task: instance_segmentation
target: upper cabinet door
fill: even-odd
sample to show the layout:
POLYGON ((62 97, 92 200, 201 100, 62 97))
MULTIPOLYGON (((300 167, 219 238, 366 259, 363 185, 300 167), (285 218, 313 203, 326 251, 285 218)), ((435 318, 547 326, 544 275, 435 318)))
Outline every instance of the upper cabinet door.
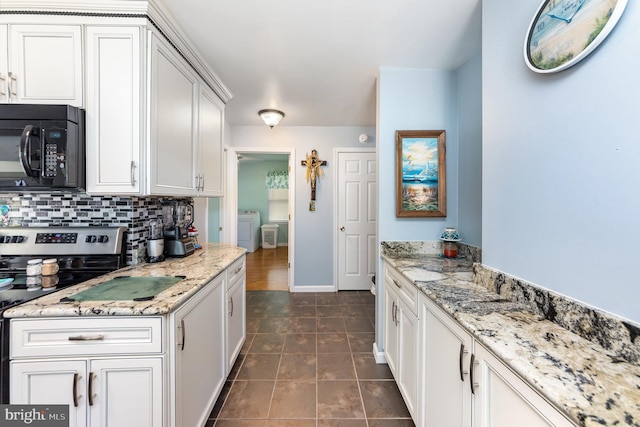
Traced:
POLYGON ((81 25, 10 25, 9 30, 9 64, 8 77, 10 102, 21 103, 35 103, 68 104, 79 107, 83 107, 83 82, 82 67, 83 63, 81 29, 81 25))
POLYGON ((197 160, 198 164, 197 175, 198 196, 223 197, 223 165, 222 161, 223 149, 223 137, 224 105, 215 94, 202 82, 200 86, 198 117, 198 152, 197 160))
POLYGON ((194 195, 196 191, 195 157, 194 152, 196 141, 196 100, 198 85, 197 77, 184 60, 176 54, 174 50, 167 45, 154 34, 152 34, 150 48, 151 59, 150 80, 150 107, 149 182, 149 194, 166 195, 194 195))
POLYGON ((141 171, 141 141, 144 137, 142 129, 142 92, 140 27, 88 26, 86 30, 87 84, 87 144, 86 148, 87 172, 87 192, 99 194, 140 194, 142 188, 141 181, 144 175, 141 171))
POLYGON ((3 50, 0 50, 0 103, 8 103, 8 56, 7 52, 8 42, 8 29, 7 25, 0 25, 0 48, 3 50))

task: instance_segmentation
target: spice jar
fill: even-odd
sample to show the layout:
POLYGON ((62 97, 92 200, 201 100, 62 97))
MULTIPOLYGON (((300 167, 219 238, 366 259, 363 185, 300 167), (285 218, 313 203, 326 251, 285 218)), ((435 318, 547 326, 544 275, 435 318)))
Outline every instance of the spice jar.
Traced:
POLYGON ((42 259, 32 259, 28 261, 27 260, 26 272, 27 276, 37 276, 42 274, 42 259))
POLYGON ((48 276, 57 274, 59 270, 59 267, 57 263, 57 259, 53 258, 51 259, 45 259, 42 263, 42 275, 44 276, 48 276))

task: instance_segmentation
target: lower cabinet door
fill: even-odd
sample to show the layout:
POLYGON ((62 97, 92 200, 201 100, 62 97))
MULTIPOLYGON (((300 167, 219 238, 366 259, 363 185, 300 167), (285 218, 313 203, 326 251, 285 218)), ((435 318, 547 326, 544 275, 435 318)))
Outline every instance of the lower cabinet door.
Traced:
POLYGON ((477 363, 474 368, 472 381, 474 382, 475 395, 474 408, 474 427, 511 427, 515 425, 519 427, 543 427, 547 426, 560 427, 576 426, 561 413, 487 350, 476 342, 474 352, 477 363))
POLYGON ((473 342, 472 337, 426 297, 421 297, 420 306, 422 323, 421 334, 421 346, 422 362, 421 377, 419 381, 422 388, 422 394, 419 426, 471 427, 472 419, 471 407, 472 398, 469 377, 469 366, 473 342))
POLYGON ((418 331, 419 326, 417 317, 405 307, 403 302, 399 301, 399 308, 396 315, 399 330, 398 345, 398 362, 396 379, 400 390, 405 400, 408 409, 413 419, 416 420, 416 410, 418 386, 418 340, 419 336, 418 331))
POLYGON ((227 319, 228 323, 227 332, 227 376, 239 354, 246 337, 245 312, 245 275, 236 279, 229 290, 227 297, 227 319))
POLYGON ((172 357, 172 371, 171 376, 176 382, 171 388, 172 398, 172 405, 175 409, 173 427, 201 426, 205 424, 226 379, 225 365, 226 361, 225 342, 225 275, 220 275, 201 290, 174 313, 171 318, 172 332, 170 341, 172 357))
POLYGON ((163 423, 163 406, 162 402, 163 394, 163 360, 160 356, 155 358, 105 359, 95 359, 90 361, 90 369, 88 381, 88 398, 91 427, 161 427, 163 423))
POLYGON ((397 305, 398 299, 395 293, 388 289, 388 284, 385 280, 385 306, 383 318, 384 332, 384 350, 386 361, 396 380, 398 380, 397 376, 398 372, 397 368, 398 360, 398 348, 399 332, 396 321, 397 311, 397 305))
POLYGON ((83 360, 64 360, 62 361, 44 361, 12 362, 10 367, 11 381, 11 392, 10 403, 15 404, 54 404, 69 405, 69 427, 87 427, 87 410, 88 406, 87 397, 87 362, 83 360))

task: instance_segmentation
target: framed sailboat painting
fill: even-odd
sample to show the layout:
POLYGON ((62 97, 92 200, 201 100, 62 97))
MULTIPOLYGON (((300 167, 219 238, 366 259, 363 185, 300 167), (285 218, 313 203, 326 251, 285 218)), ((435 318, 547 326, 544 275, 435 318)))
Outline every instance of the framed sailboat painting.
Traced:
POLYGON ((396 131, 396 217, 446 217, 446 139, 444 130, 409 130, 405 131, 396 131))

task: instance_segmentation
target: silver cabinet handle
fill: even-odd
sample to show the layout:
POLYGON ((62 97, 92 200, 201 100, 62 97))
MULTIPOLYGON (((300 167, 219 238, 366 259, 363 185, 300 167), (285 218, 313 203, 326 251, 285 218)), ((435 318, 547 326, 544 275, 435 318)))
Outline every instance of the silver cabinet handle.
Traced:
POLYGON ((8 75, 9 83, 8 81, 9 100, 10 98, 11 100, 14 95, 17 99, 17 91, 15 88, 15 83, 17 83, 17 80, 15 74, 9 71, 8 75))
POLYGON ((204 181, 205 183, 205 178, 203 174, 201 174, 201 191, 204 191, 204 186, 205 188, 204 181))
POLYGON ((398 309, 399 307, 397 303, 396 304, 395 309, 396 313, 395 316, 396 322, 396 326, 398 326, 400 322, 400 318, 398 316, 398 309))
POLYGON ((78 407, 78 397, 77 390, 78 382, 81 377, 78 373, 74 373, 72 389, 72 394, 74 407, 78 407))
POLYGON ((134 161, 131 161, 130 170, 131 168, 131 177, 130 175, 131 181, 131 186, 135 186, 135 170, 136 166, 134 161))
POLYGON ((235 275, 239 273, 242 269, 242 267, 238 267, 232 274, 233 275, 235 275))
POLYGON ((465 349, 464 343, 461 343, 460 345, 459 362, 459 366, 460 378, 464 383, 464 375, 468 374, 468 372, 464 370, 463 365, 464 367, 464 355, 468 353, 465 349))
POLYGON ((93 385, 94 373, 90 372, 89 374, 88 391, 88 401, 90 406, 93 406, 93 385))
POLYGON ((395 315, 395 301, 393 301, 392 304, 391 313, 392 317, 392 321, 395 325, 396 324, 395 315))
POLYGON ((181 351, 184 351, 186 338, 186 333, 184 319, 181 319, 179 328, 181 329, 182 333, 181 347, 181 351))
POLYGON ((104 340, 104 335, 93 335, 91 336, 79 335, 77 336, 69 336, 68 339, 70 341, 100 341, 104 340))
POLYGON ((231 296, 230 302, 231 308, 230 313, 230 317, 232 317, 233 316, 234 308, 233 298, 231 296))
POLYGON ((474 380, 475 355, 471 354, 469 371, 470 375, 470 385, 471 393, 475 395, 475 390, 478 385, 474 380))
POLYGON ((393 283, 397 286, 395 287, 402 288, 402 285, 398 283, 398 281, 394 279, 392 279, 393 283))

